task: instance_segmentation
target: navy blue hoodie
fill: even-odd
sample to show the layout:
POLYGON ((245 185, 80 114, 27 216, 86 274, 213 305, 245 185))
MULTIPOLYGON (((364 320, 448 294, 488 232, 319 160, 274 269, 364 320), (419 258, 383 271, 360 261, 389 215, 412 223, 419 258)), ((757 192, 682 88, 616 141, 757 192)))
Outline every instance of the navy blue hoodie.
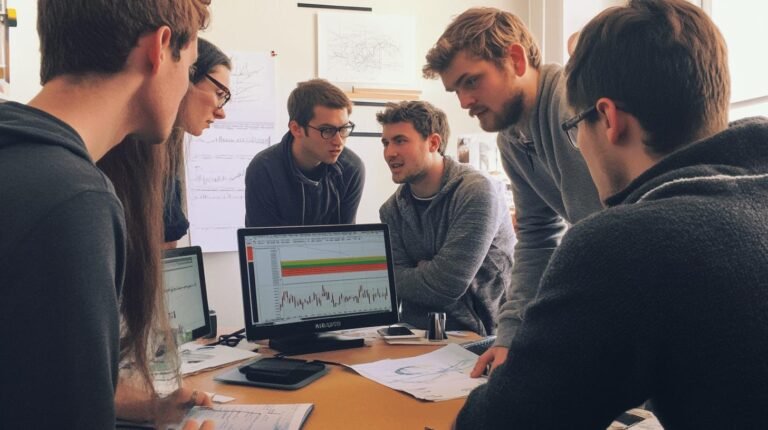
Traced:
POLYGON ((288 131, 279 144, 270 147, 256 155, 247 169, 245 183, 246 216, 245 223, 246 227, 257 227, 299 225, 354 224, 362 193, 365 175, 364 165, 359 157, 348 148, 344 148, 335 164, 329 165, 321 164, 320 179, 314 180, 304 175, 295 164, 291 151, 293 137, 288 131))
POLYGON ((119 331, 117 299, 123 282, 125 257, 125 225, 122 207, 108 178, 96 167, 80 137, 74 129, 45 112, 16 103, 2 103, 0 107, 0 271, 0 324, 9 334, 5 347, 0 349, 0 427, 32 429, 43 428, 115 428, 114 394, 117 378, 119 331))

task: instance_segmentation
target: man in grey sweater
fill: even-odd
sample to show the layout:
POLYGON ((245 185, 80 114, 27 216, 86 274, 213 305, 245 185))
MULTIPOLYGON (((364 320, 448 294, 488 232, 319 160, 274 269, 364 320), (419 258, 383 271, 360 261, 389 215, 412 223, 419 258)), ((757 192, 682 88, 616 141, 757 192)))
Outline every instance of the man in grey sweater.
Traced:
POLYGON ((431 311, 447 312, 447 329, 469 330, 485 335, 493 333, 500 300, 510 283, 514 235, 501 184, 478 171, 444 156, 449 130, 445 114, 427 102, 414 101, 388 105, 386 110, 377 114, 377 119, 383 126, 384 157, 391 171, 393 181, 402 184, 380 209, 381 220, 389 225, 394 258, 398 297, 402 300, 402 319, 422 329, 426 326, 427 313, 431 311))
POLYGON ((495 368, 506 359, 508 348, 523 319, 523 311, 536 294, 542 273, 567 227, 602 208, 582 156, 570 144, 559 124, 572 114, 565 103, 562 69, 555 65, 541 65, 541 56, 532 36, 520 19, 511 13, 492 8, 472 8, 460 15, 451 23, 426 56, 427 62, 423 69, 426 78, 440 77, 446 89, 457 94, 462 107, 478 118, 482 128, 487 131, 499 131, 498 142, 504 168, 511 181, 515 207, 517 242, 514 254, 515 262, 512 272, 512 281, 498 319, 498 338, 496 344, 479 359, 472 376, 478 376, 489 363, 495 368))

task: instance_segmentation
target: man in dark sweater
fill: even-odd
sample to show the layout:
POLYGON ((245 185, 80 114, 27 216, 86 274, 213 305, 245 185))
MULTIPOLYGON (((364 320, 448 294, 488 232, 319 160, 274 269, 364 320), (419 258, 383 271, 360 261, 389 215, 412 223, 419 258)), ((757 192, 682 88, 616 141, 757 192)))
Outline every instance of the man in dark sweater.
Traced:
POLYGON ((189 69, 196 57, 196 33, 207 17, 206 1, 185 0, 182 13, 178 4, 136 0, 129 2, 97 0, 60 2, 39 0, 37 9, 40 38, 42 90, 26 105, 11 102, 0 104, 0 299, 0 326, 16 332, 9 334, 23 340, 0 348, 0 427, 12 429, 107 429, 115 427, 114 393, 118 375, 119 333, 118 302, 124 277, 126 257, 126 230, 123 209, 108 178, 93 163, 131 134, 149 143, 161 143, 168 137, 181 99, 187 91, 189 69))
POLYGON ((245 183, 246 216, 245 223, 247 227, 298 225, 354 224, 362 193, 365 176, 362 160, 348 148, 344 148, 345 141, 355 126, 348 120, 353 105, 343 91, 323 79, 315 79, 300 83, 288 98, 289 130, 279 144, 270 147, 256 155, 247 168, 245 183))
POLYGON ((580 222, 568 232, 546 269, 539 292, 511 346, 507 361, 492 373, 488 383, 471 393, 456 422, 459 429, 515 428, 520 429, 605 429, 619 413, 649 400, 665 429, 763 429, 768 421, 768 210, 768 121, 760 117, 727 125, 730 85, 725 42, 716 27, 703 11, 683 0, 633 0, 626 6, 606 10, 584 27, 575 51, 566 68, 568 101, 577 115, 563 123, 564 129, 577 133, 579 145, 606 209, 580 222))

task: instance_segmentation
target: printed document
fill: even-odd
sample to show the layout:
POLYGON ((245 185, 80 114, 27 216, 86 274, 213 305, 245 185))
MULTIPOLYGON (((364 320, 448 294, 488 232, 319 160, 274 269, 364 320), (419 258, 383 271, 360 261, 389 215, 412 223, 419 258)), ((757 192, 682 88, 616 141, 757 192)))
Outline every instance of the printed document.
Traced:
POLYGON ((193 407, 184 419, 193 419, 200 423, 206 420, 214 421, 216 430, 299 430, 313 408, 313 404, 274 404, 272 405, 232 405, 208 407, 193 407))
POLYGON ((228 364, 247 359, 258 357, 258 353, 222 345, 208 346, 203 346, 193 343, 189 343, 182 345, 179 349, 179 355, 181 359, 181 372, 183 376, 186 376, 198 373, 202 371, 218 368, 228 364))
POLYGON ((432 401, 439 401, 465 397, 476 387, 483 384, 488 380, 484 377, 478 378, 470 378, 469 374, 477 360, 478 356, 455 344, 450 344, 440 349, 420 356, 400 359, 387 359, 365 364, 348 366, 363 376, 388 387, 408 393, 417 398, 432 401))

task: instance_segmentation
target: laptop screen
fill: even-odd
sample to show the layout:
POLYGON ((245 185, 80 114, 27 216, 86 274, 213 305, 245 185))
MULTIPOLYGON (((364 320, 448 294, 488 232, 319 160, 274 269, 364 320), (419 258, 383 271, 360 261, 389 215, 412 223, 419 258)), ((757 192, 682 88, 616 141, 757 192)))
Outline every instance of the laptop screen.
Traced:
POLYGON ((211 331, 202 258, 202 253, 199 246, 165 250, 163 261, 163 271, 166 306, 169 318, 170 326, 174 328, 182 327, 185 332, 192 332, 192 337, 197 338, 207 335, 211 331))

